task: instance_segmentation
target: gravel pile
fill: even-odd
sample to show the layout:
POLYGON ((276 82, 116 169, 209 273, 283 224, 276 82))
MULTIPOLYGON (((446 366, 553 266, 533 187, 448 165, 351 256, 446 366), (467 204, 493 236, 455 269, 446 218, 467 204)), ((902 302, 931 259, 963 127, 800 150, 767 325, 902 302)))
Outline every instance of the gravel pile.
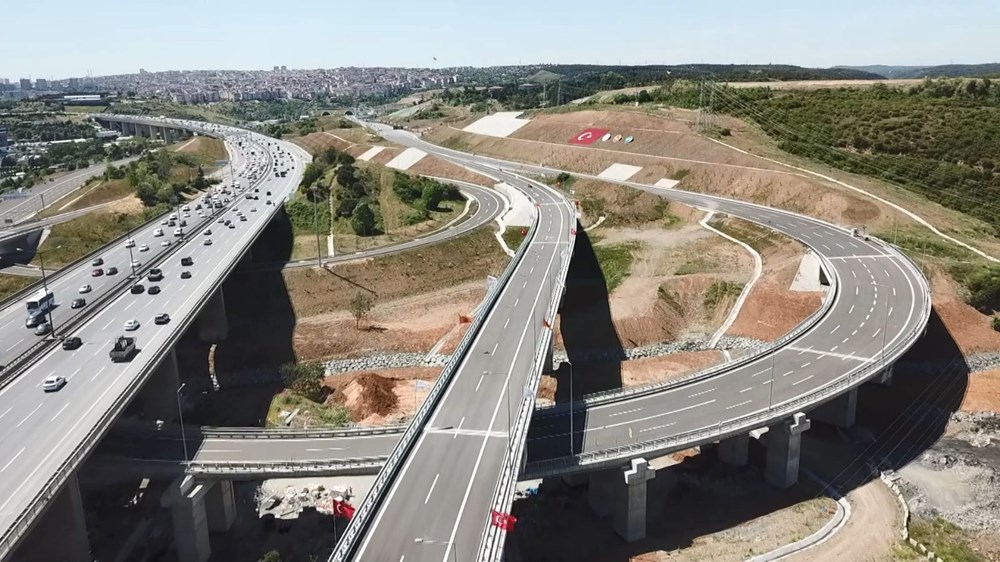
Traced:
POLYGON ((393 353, 391 354, 379 354, 348 359, 334 360, 326 362, 327 374, 334 374, 352 372, 424 366, 445 366, 450 356, 440 354, 428 355, 420 353, 393 353))
MULTIPOLYGON (((593 361, 632 360, 684 352, 694 352, 708 350, 707 340, 699 339, 688 339, 672 342, 663 342, 622 350, 605 349, 601 350, 591 350, 585 353, 579 354, 574 353, 574 360, 584 362, 593 361)), ((765 349, 769 343, 749 338, 735 337, 722 337, 716 349, 744 351, 754 353, 765 349)), ((568 360, 565 352, 559 351, 554 354, 555 363, 568 360)))
POLYGON ((314 508, 319 512, 328 514, 332 513, 332 499, 350 500, 352 496, 352 490, 350 486, 336 486, 329 488, 322 485, 317 485, 313 487, 307 486, 299 487, 289 486, 281 494, 266 494, 258 492, 257 502, 259 515, 264 516, 269 514, 279 519, 295 519, 306 508, 314 508))

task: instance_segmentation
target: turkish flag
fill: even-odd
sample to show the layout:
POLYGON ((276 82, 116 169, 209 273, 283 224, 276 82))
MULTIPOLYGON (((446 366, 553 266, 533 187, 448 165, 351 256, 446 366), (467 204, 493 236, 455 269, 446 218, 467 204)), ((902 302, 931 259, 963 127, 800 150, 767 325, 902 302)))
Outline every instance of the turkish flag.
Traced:
POLYGON ((570 232, 571 232, 571 235, 576 235, 576 233, 577 233, 575 228, 572 228, 570 232))
POLYGON ((551 328, 551 326, 549 322, 545 319, 543 319, 543 326, 546 328, 551 328))
POLYGON ((588 128, 573 137, 567 141, 571 144, 582 145, 589 145, 591 144, 609 132, 610 131, 606 129, 592 128, 588 128))
POLYGON ((332 500, 333 514, 336 516, 345 517, 349 519, 352 518, 355 512, 355 508, 345 501, 332 500))
POLYGON ((512 531, 517 520, 515 516, 493 510, 491 510, 491 524, 505 531, 512 531))

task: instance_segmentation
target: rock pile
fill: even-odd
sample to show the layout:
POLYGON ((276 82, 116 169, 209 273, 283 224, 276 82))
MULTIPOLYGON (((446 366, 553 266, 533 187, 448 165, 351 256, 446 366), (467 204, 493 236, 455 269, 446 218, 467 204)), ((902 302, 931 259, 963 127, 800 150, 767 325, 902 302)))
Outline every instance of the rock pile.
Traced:
POLYGON ((444 366, 450 357, 449 355, 436 354, 428 355, 420 353, 387 353, 347 359, 333 360, 326 362, 327 374, 333 374, 362 371, 423 366, 444 366))
POLYGON ((322 485, 317 485, 313 487, 307 486, 298 487, 289 485, 282 493, 267 494, 258 492, 257 503, 259 516, 272 515, 278 519, 295 519, 306 508, 313 508, 322 513, 332 513, 332 499, 350 500, 353 494, 351 486, 335 486, 328 488, 322 485))

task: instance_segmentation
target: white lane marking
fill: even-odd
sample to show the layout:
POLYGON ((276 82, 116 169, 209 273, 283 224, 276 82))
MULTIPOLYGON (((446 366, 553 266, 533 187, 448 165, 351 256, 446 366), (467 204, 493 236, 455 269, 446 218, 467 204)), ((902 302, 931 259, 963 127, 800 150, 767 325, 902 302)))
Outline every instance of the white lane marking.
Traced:
POLYGON ((831 251, 831 248, 825 244, 821 244, 823 247, 829 251, 831 251))
POLYGON ((755 377, 768 372, 772 369, 768 368, 760 371, 751 375, 751 377, 755 377))
POLYGON ((849 337, 845 338, 844 338, 841 343, 846 343, 849 339, 849 337))
POLYGON ((789 371, 780 376, 785 377, 794 373, 794 371, 789 371))
POLYGON ((717 389, 714 387, 704 391, 693 394, 688 396, 688 398, 692 398, 706 394, 712 392, 717 389))
POLYGON ((717 401, 713 399, 707 401, 695 404, 674 410, 633 420, 616 423, 594 428, 594 430, 601 430, 606 429, 639 423, 649 420, 682 412, 711 404, 717 401))
POLYGON ((881 331, 883 329, 879 328, 874 332, 872 336, 873 338, 877 336, 881 331))
POLYGON ((484 379, 486 373, 482 373, 484 374, 481 374, 480 378, 476 386, 475 391, 477 393, 484 379))
POLYGON ((805 368, 812 364, 810 363, 812 362, 808 362, 804 364, 799 368, 805 368))
POLYGON ((793 383, 792 382, 792 386, 795 386, 808 380, 813 378, 814 375, 810 375, 805 378, 793 383))
POLYGON ((30 413, 19 421, 16 425, 16 427, 21 427, 24 423, 26 421, 42 406, 42 403, 39 403, 30 413))
POLYGON ((856 272, 853 270, 851 270, 852 276, 856 279, 857 277, 856 272))
POLYGON ((750 387, 743 389, 738 392, 743 393, 750 391, 753 387, 750 387))
POLYGON ((734 409, 734 408, 746 405, 752 402, 752 400, 748 400, 743 402, 726 407, 726 410, 734 409))
POLYGON ((887 313, 887 316, 890 316, 892 314, 893 308, 894 307, 890 307, 887 313))
POLYGON ((894 285, 892 289, 893 293, 894 298, 896 295, 896 289, 894 285))
POLYGON ((425 498, 424 505, 428 503, 432 493, 435 487, 441 473, 435 474, 435 476, 425 498))
POLYGON ((609 415, 609 417, 613 417, 638 412, 642 410, 642 408, 637 408, 633 409, 620 412, 617 412, 609 415))
POLYGON ((846 250, 846 247, 839 243, 834 244, 840 248, 840 249, 845 250, 846 250))
POLYGON ((516 308, 519 302, 519 298, 517 298, 514 303, 513 308, 516 308))
POLYGON ((857 296, 859 293, 859 288, 857 285, 855 288, 855 295, 857 296))
POLYGON ((639 430, 640 433, 650 431, 661 429, 672 426, 676 424, 676 422, 672 422, 670 423, 664 424, 643 429, 639 430))
POLYGON ((10 407, 2 414, 0 414, 0 419, 1 419, 7 415, 12 409, 12 407, 10 407))
POLYGON ((199 451, 202 453, 237 453, 242 451, 239 449, 203 449, 199 451))
POLYGON ((522 289, 526 288, 527 281, 525 281, 522 285, 522 289))
POLYGON ((533 274, 534 268, 534 267, 533 265, 529 271, 529 275, 533 274))
POLYGON ((13 349, 21 344, 24 340, 23 337, 22 339, 18 341, 6 349, 6 352, 10 352, 13 349))
POLYGON ((495 438, 508 438, 508 432, 477 430, 466 429, 462 430, 448 429, 429 429, 424 432, 430 434, 436 434, 453 435, 453 439, 459 436, 495 438))
POLYGON ((831 335, 837 331, 840 327, 839 323, 830 333, 831 335))
POLYGON ((849 310, 849 314, 852 314, 855 307, 855 305, 852 305, 849 310))
POLYGON ((67 403, 51 418, 51 421, 55 421, 59 416, 59 415, 71 404, 67 403))
POLYGON ((462 432, 462 426, 464 423, 465 417, 463 416, 460 421, 456 429, 454 434, 453 439, 458 437, 457 436, 462 432))
POLYGON ((835 351, 839 348, 839 344, 838 346, 833 346, 831 349, 831 351, 835 351))
POLYGON ((5 471, 24 451, 25 449, 23 446, 3 467, 0 471, 1 472, 5 471))
POLYGON ((94 376, 89 379, 92 381, 96 379, 105 371, 106 367, 102 367, 101 369, 96 372, 94 376))
POLYGON ((500 342, 496 342, 491 352, 491 355, 494 355, 498 347, 499 343, 500 342))
POLYGON ((801 351, 799 351, 798 355, 801 355, 812 350, 812 346, 808 347, 810 348, 801 349, 801 351))
POLYGON ((506 329, 510 321, 510 317, 508 317, 504 324, 504 329, 506 329))
POLYGON ((870 319, 871 314, 870 313, 865 316, 865 321, 866 321, 870 319))

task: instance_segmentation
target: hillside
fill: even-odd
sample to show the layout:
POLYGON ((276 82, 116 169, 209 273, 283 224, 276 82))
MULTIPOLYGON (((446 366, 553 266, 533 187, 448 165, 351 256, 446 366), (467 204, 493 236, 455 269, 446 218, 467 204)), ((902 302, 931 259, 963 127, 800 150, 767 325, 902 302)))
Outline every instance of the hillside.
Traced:
POLYGON ((935 66, 906 66, 884 65, 854 66, 843 66, 833 67, 837 69, 852 70, 871 73, 887 78, 898 79, 915 78, 919 79, 927 77, 933 78, 948 77, 979 77, 1000 75, 1000 63, 970 65, 966 64, 939 65, 935 66))

